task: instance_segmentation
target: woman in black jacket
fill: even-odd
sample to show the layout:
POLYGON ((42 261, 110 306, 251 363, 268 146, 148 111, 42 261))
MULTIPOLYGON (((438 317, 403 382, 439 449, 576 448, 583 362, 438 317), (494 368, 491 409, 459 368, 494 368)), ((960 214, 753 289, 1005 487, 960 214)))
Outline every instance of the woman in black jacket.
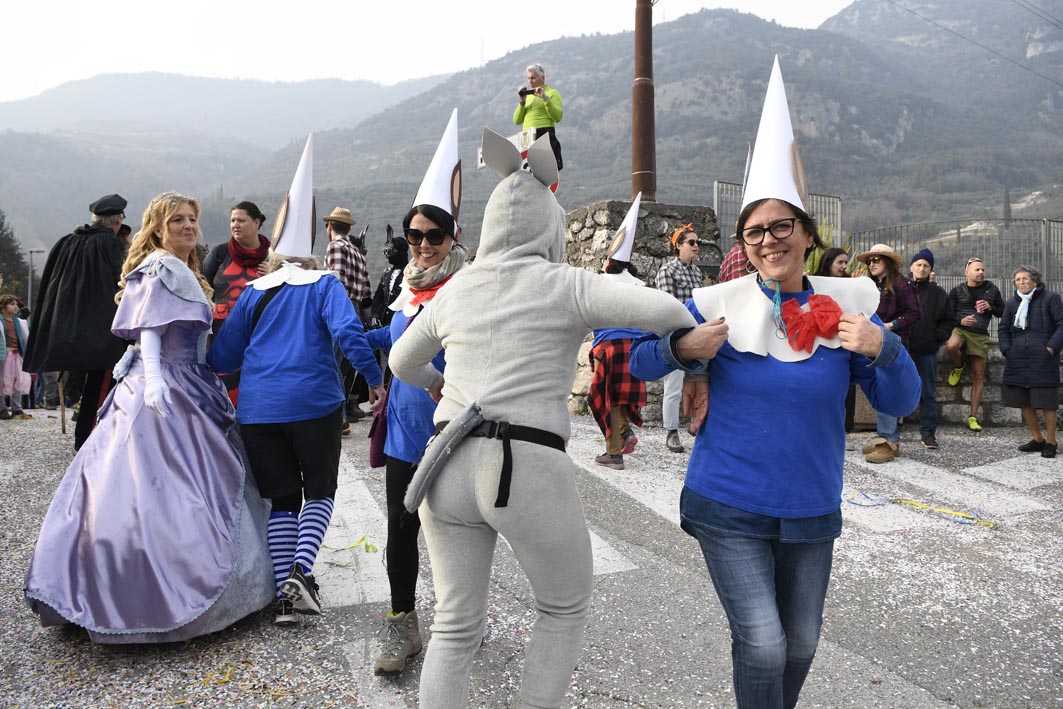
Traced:
POLYGON ((1063 301, 1059 294, 1047 290, 1041 280, 1041 273, 1031 266, 1021 266, 1013 273, 1017 294, 1007 302, 999 329, 999 346, 1006 359, 1003 380, 1003 401, 1006 406, 1020 408, 1034 439, 1018 447, 1023 452, 1041 452, 1042 457, 1051 458, 1056 456, 1056 413, 1060 380, 1060 351, 1063 346, 1063 301), (1043 437, 1040 431, 1036 409, 1042 410, 1046 430, 1043 437))

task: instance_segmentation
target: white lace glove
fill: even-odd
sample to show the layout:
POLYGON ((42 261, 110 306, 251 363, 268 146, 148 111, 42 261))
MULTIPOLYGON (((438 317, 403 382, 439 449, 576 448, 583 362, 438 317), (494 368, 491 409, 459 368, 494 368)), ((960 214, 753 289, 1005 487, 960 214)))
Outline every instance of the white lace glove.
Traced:
POLYGON ((140 334, 140 340, 141 358, 144 364, 145 376, 144 404, 163 417, 167 417, 172 400, 169 388, 163 378, 161 368, 161 329, 143 329, 140 334))

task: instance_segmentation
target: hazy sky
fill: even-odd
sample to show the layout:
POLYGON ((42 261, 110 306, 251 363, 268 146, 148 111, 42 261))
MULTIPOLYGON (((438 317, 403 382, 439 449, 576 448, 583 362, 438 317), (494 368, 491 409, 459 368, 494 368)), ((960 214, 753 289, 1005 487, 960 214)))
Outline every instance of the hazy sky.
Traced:
MULTIPOLYGON (((406 79, 468 69, 527 45, 563 36, 633 30, 635 0, 535 0, 527 3, 498 0, 297 0, 184 0, 178 4, 153 0, 99 0, 92 2, 10 0, 0 10, 4 38, 0 58, 0 102, 28 97, 67 81, 105 73, 155 71, 200 76, 291 81, 315 78, 367 79, 387 84, 406 79)), ((726 0, 714 2, 660 0, 654 8, 654 22, 668 21, 703 8, 733 8, 795 27, 812 28, 850 4, 853 0, 726 0)))

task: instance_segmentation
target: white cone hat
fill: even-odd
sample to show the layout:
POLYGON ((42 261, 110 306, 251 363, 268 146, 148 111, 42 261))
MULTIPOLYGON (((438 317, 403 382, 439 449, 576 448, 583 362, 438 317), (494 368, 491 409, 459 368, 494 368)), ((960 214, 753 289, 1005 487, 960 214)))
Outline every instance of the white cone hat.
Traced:
POLYGON ((611 259, 624 262, 630 262, 634 242, 641 197, 641 190, 634 199, 628 212, 615 235, 607 255, 611 259))
POLYGON ((766 94, 752 158, 749 162, 743 191, 742 208, 755 201, 771 198, 783 200, 808 212, 808 195, 804 172, 792 126, 785 90, 778 59, 776 54, 766 94))
POLYGON ((462 186, 461 163, 458 154, 458 110, 454 107, 446 128, 414 200, 412 206, 417 206, 429 204, 443 209, 457 221, 459 216, 462 186))
POLYGON ((277 215, 273 232, 272 249, 275 253, 296 258, 308 258, 312 255, 316 225, 315 205, 313 195, 313 142, 311 133, 307 140, 290 189, 277 215))

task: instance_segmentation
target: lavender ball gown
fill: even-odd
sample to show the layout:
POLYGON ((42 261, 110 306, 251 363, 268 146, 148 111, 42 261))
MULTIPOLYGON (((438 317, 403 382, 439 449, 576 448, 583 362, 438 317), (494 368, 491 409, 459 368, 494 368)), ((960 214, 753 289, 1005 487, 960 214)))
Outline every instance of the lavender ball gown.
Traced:
POLYGON ((276 591, 265 535, 270 503, 261 498, 248 469, 231 404, 217 376, 203 364, 203 341, 211 325, 211 309, 193 273, 175 257, 156 252, 129 276, 111 331, 123 339, 138 339, 141 329, 167 326, 162 338, 162 370, 172 398, 169 416, 164 418, 144 404, 145 375, 143 363, 132 349, 115 370, 127 369, 99 412, 99 424, 68 467, 47 512, 26 577, 25 598, 45 626, 70 622, 86 628, 96 643, 134 643, 179 641, 219 630, 270 603, 276 591))

